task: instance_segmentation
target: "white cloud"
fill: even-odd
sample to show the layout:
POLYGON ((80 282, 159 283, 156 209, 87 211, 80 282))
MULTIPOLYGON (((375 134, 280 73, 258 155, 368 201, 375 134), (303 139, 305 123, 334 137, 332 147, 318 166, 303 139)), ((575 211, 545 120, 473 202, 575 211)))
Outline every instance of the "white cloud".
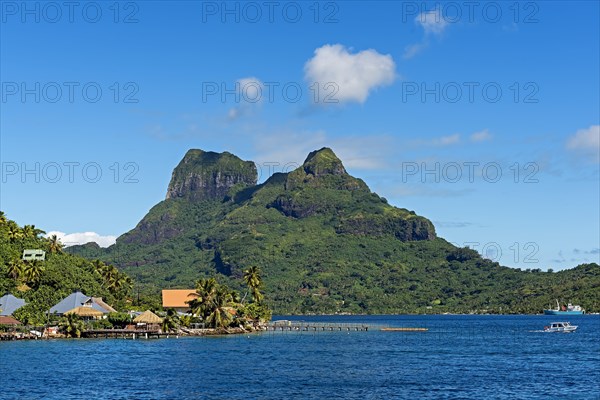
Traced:
POLYGON ((442 147, 454 145, 460 142, 461 138, 459 133, 443 136, 426 139, 418 139, 409 141, 408 143, 413 146, 418 147, 442 147))
POLYGON ((423 50, 428 47, 428 43, 429 42, 426 41, 414 44, 405 47, 405 50, 403 56, 404 59, 409 59, 415 56, 423 50))
POLYGON ((476 142, 481 142, 485 141, 490 140, 492 139, 492 135, 490 133, 488 129, 484 129, 484 130, 473 133, 470 137, 471 141, 476 142))
POLYGON ((241 97, 242 101, 253 103, 261 102, 263 98, 264 84, 258 79, 254 77, 249 77, 240 79, 236 83, 236 87, 241 97))
POLYGON ((429 37, 434 36, 441 36, 448 26, 448 22, 444 17, 440 8, 439 7, 434 10, 423 12, 418 15, 415 19, 415 22, 423 28, 425 34, 421 42, 406 46, 403 56, 404 59, 409 59, 415 56, 429 46, 429 37))
POLYGON ((110 235, 102 236, 94 232, 90 232, 74 233, 68 234, 63 232, 57 231, 51 231, 44 236, 49 237, 55 235, 59 238, 62 243, 67 247, 75 245, 82 245, 91 242, 95 242, 101 247, 107 247, 113 244, 115 244, 117 236, 110 235))
POLYGON ((304 67, 305 79, 312 85, 316 83, 319 85, 319 103, 326 104, 326 96, 331 95, 330 99, 337 103, 350 102, 364 103, 372 90, 393 83, 396 77, 395 69, 396 65, 391 55, 383 55, 372 49, 362 51, 352 54, 343 46, 339 44, 325 45, 315 50, 314 57, 307 61, 304 67), (327 87, 331 82, 334 86, 327 87))
POLYGON ((593 125, 587 128, 579 130, 569 138, 566 145, 567 149, 589 157, 596 162, 600 162, 600 125, 593 125))
POLYGON ((259 180, 266 179, 269 172, 288 172, 300 166, 310 152, 325 147, 330 147, 340 159, 346 168, 350 170, 372 170, 386 167, 392 152, 395 148, 392 142, 393 138, 383 135, 365 137, 361 136, 330 137, 323 131, 280 131, 275 134, 265 134, 258 136, 254 136, 255 141, 254 146, 257 150, 257 154, 253 157, 256 161, 261 170, 259 180))
POLYGON ((393 188, 388 188, 385 190, 381 190, 382 193, 387 192, 390 198, 407 197, 457 197, 469 195, 475 191, 472 188, 462 189, 435 188, 430 185, 411 185, 403 184, 393 188))
POLYGON ((447 27, 448 23, 445 19, 440 8, 439 7, 434 10, 423 12, 418 15, 415 19, 416 22, 422 26, 425 31, 425 35, 433 34, 437 35, 442 34, 447 27))
POLYGON ((459 142, 460 140, 460 135, 458 134, 454 134, 452 135, 444 136, 437 139, 434 139, 433 144, 436 145, 441 146, 445 146, 455 144, 459 142))
POLYGON ((230 121, 238 119, 251 113, 255 107, 263 102, 265 96, 268 96, 268 93, 265 93, 265 87, 262 81, 254 77, 240 78, 236 82, 236 90, 239 96, 239 102, 236 106, 229 109, 227 117, 230 121))

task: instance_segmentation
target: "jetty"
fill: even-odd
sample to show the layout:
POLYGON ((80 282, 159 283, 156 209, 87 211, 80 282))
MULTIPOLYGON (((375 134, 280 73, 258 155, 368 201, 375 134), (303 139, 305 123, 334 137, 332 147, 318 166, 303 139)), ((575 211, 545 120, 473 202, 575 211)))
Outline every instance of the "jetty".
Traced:
POLYGON ((279 331, 284 332, 288 331, 311 332, 360 331, 366 332, 369 331, 396 332, 427 332, 430 328, 418 327, 391 327, 387 325, 378 324, 358 323, 324 322, 290 321, 288 320, 277 320, 269 323, 265 326, 265 330, 270 331, 279 331))
POLYGON ((428 328, 408 327, 385 327, 380 329, 382 330, 380 331, 391 332, 425 332, 429 330, 428 328))
POLYGON ((170 333, 164 333, 158 330, 147 330, 117 329, 98 329, 96 330, 87 330, 82 332, 81 337, 90 338, 126 338, 134 339, 143 338, 147 339, 152 338, 156 338, 173 336, 177 336, 177 334, 170 333))
POLYGON ((303 331, 324 332, 328 331, 332 332, 337 331, 363 331, 376 330, 382 326, 371 324, 347 323, 325 322, 318 322, 296 321, 281 320, 268 323, 266 326, 266 331, 303 331))

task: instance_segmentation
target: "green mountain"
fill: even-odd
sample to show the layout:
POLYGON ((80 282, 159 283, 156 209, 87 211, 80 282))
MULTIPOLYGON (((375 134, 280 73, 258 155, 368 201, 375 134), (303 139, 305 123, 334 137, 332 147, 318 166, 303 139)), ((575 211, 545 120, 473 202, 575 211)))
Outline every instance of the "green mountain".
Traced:
POLYGON ((389 205, 385 199, 370 191, 366 183, 349 175, 340 160, 331 149, 325 148, 309 154, 302 166, 291 172, 275 174, 262 184, 258 184, 256 166, 231 154, 190 150, 173 172, 165 200, 153 207, 134 229, 118 238, 116 244, 107 249, 89 246, 73 247, 70 251, 89 258, 97 258, 116 265, 135 279, 146 292, 158 294, 160 288, 192 287, 197 278, 216 274, 223 283, 236 287, 245 268, 254 265, 262 268, 265 297, 276 313, 322 313, 345 312, 360 313, 463 312, 487 310, 491 312, 539 312, 555 299, 570 300, 591 310, 600 308, 600 267, 596 264, 583 265, 571 270, 554 273, 511 269, 482 258, 473 250, 457 248, 437 236, 432 222, 408 210, 389 205))

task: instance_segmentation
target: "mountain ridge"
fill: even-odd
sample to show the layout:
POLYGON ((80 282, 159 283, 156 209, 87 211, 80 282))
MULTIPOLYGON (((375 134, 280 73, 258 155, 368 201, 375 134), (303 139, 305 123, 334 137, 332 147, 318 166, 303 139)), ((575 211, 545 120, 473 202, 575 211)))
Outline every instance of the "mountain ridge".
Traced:
MULTIPOLYGON (((527 274, 484 259, 475 251, 456 247, 436 235, 433 223, 413 211, 389 205, 386 200, 370 190, 365 182, 348 174, 342 162, 329 147, 309 153, 303 165, 290 172, 274 174, 261 184, 256 183, 256 167, 232 154, 189 150, 175 169, 165 199, 153 207, 134 229, 120 236, 115 245, 103 250, 85 249, 88 257, 113 263, 139 281, 145 290, 156 293, 161 288, 192 287, 197 278, 214 275, 233 287, 245 268, 258 265, 263 271, 266 300, 276 313, 349 312, 423 312, 432 308, 437 312, 467 312, 484 309, 531 312, 538 309, 553 296, 574 295, 578 286, 560 283, 559 274, 527 274)), ((600 282, 600 272, 592 268, 592 283, 600 282)), ((585 294, 585 298, 600 302, 600 295, 585 294)), ((72 248, 73 252, 82 254, 82 248, 72 248)))

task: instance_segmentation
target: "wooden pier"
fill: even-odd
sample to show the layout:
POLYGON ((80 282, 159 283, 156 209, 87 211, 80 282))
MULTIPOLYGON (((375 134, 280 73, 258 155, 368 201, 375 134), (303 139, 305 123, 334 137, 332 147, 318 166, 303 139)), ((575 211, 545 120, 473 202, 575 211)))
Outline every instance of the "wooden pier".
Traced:
POLYGON ((266 325, 266 331, 301 331, 323 332, 348 331, 362 331, 377 330, 379 326, 371 324, 336 323, 313 322, 299 321, 274 321, 266 325))
POLYGON ((374 324, 341 323, 329 322, 317 322, 295 321, 282 320, 280 321, 273 321, 266 326, 266 331, 279 331, 284 332, 288 331, 309 332, 335 332, 344 331, 348 332, 353 331, 365 331, 402 332, 426 332, 430 329, 419 327, 391 327, 386 325, 374 324))
POLYGON ((388 327, 384 328, 381 328, 381 331, 392 332, 425 332, 429 330, 428 328, 407 327, 388 327))
POLYGON ((137 339, 143 339, 167 337, 171 336, 176 338, 177 334, 170 334, 161 332, 157 330, 143 330, 121 329, 100 329, 98 330, 89 330, 82 332, 82 337, 89 338, 114 338, 137 339))

